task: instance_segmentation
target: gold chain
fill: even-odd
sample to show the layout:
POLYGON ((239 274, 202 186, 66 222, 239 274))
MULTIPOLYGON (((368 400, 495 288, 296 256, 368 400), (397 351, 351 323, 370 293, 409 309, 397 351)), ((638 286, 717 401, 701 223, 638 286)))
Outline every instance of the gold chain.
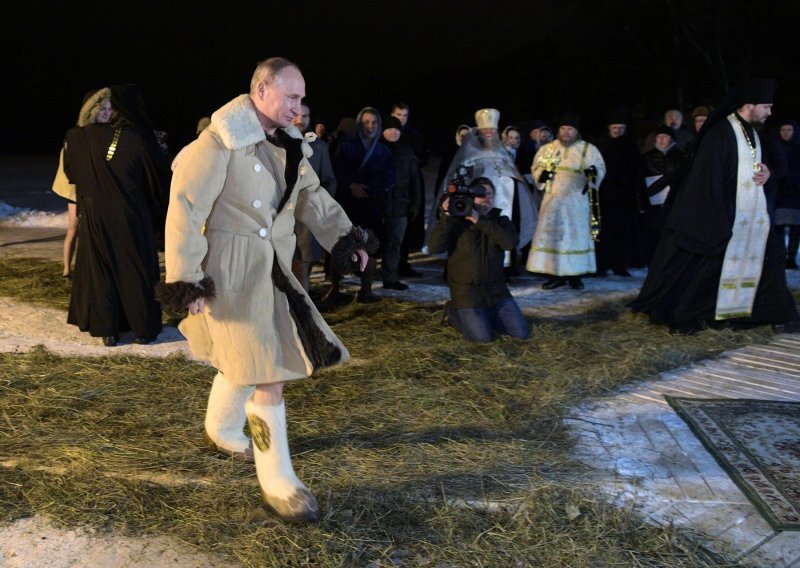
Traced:
MULTIPOLYGON (((750 152, 753 159, 753 163, 754 173, 760 173, 761 169, 760 163, 756 159, 756 147, 751 141, 743 125, 739 120, 739 124, 742 131, 750 152)), ((754 130, 754 135, 757 136, 757 135, 754 130)))
POLYGON ((115 130, 112 141, 109 147, 106 157, 106 161, 110 161, 113 157, 115 153, 117 147, 121 132, 122 128, 119 127, 115 130))

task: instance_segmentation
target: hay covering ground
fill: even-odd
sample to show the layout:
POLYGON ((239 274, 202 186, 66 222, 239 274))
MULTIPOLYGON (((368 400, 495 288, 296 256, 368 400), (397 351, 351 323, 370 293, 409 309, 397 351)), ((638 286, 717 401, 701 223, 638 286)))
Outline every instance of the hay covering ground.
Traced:
MULTIPOLYGON (((587 317, 555 321, 531 321, 532 336, 524 341, 506 339, 485 345, 468 344, 451 328, 442 327, 439 309, 386 299, 378 305, 344 307, 326 315, 353 355, 354 362, 286 387, 291 444, 297 471, 318 499, 325 515, 319 526, 288 527, 272 520, 261 510, 254 467, 224 459, 202 447, 204 401, 215 370, 181 358, 61 358, 41 350, 27 354, 0 354, 0 504, 6 521, 37 513, 69 526, 85 525, 132 534, 168 534, 207 550, 224 553, 250 566, 734 566, 695 549, 681 532, 647 526, 629 512, 612 509, 594 500, 587 488, 591 473, 570 459, 570 442, 560 419, 570 406, 628 383, 746 344, 768 340, 772 332, 764 327, 745 332, 707 331, 691 337, 671 335, 613 303, 587 317)), ((65 293, 57 286, 41 298, 65 293)))

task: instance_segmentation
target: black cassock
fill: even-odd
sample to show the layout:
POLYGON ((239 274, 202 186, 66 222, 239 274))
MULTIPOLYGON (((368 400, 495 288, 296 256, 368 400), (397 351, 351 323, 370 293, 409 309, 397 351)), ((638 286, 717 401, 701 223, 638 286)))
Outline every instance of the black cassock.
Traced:
MULTIPOLYGON (((637 299, 630 304, 634 310, 650 314, 652 321, 667 324, 675 328, 701 328, 703 322, 713 322, 715 318, 717 295, 726 249, 732 234, 736 205, 738 153, 735 135, 728 120, 721 120, 705 134, 691 167, 682 183, 671 191, 679 190, 667 200, 672 202, 664 231, 655 252, 644 284, 637 299)), ((785 247, 775 232, 769 231, 761 275, 750 317, 727 320, 732 322, 760 324, 789 322, 798 319, 797 308, 785 280, 785 247)))
POLYGON ((166 198, 163 181, 152 155, 137 132, 132 127, 122 127, 112 156, 108 159, 116 128, 106 124, 91 124, 81 128, 73 128, 67 133, 64 154, 64 169, 71 182, 76 185, 79 222, 75 272, 67 322, 96 337, 115 336, 120 332, 132 329, 138 337, 156 336, 161 329, 161 309, 154 297, 154 287, 159 280, 159 268, 156 232, 163 230, 166 198))

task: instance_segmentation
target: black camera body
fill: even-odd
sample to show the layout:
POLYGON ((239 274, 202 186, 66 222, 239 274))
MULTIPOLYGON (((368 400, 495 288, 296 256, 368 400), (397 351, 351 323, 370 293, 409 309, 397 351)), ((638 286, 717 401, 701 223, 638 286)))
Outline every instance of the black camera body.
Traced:
POLYGON ((445 198, 449 198, 448 212, 450 216, 457 217, 465 217, 470 216, 473 210, 475 197, 483 197, 487 194, 483 185, 471 186, 471 182, 473 170, 473 166, 468 166, 460 165, 455 173, 454 177, 445 194, 445 198))

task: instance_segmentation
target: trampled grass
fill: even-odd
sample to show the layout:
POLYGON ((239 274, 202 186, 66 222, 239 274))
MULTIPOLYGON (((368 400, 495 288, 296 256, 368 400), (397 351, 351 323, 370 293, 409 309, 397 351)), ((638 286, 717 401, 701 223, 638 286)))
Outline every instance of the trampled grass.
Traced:
POLYGON ((0 499, 5 520, 38 513, 68 526, 91 526, 135 535, 165 534, 235 558, 249 566, 723 566, 735 565, 697 550, 679 530, 647 526, 629 511, 612 509, 591 496, 591 471, 570 459, 570 439, 560 419, 571 406, 630 383, 743 344, 766 341, 772 332, 764 327, 744 332, 706 331, 690 337, 672 335, 613 303, 584 317, 561 320, 531 320, 532 336, 524 341, 505 339, 484 345, 466 344, 454 330, 441 326, 439 309, 386 299, 378 305, 344 307, 326 315, 353 355, 353 362, 287 386, 286 393, 291 444, 296 470, 319 500, 324 516, 318 526, 288 527, 273 520, 260 507, 254 467, 222 458, 203 447, 203 411, 214 370, 181 358, 62 358, 41 350, 27 354, 0 354, 0 499))

